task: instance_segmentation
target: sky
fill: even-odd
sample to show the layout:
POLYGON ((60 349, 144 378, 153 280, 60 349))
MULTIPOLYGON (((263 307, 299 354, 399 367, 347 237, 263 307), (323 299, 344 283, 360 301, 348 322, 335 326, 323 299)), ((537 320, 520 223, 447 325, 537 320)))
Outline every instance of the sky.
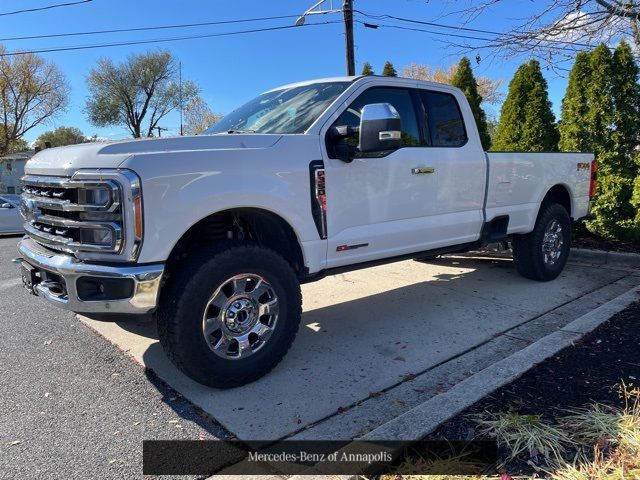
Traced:
MULTIPOLYGON (((307 24, 329 22, 335 23, 229 36, 203 38, 162 43, 42 53, 45 59, 56 63, 65 75, 71 88, 71 101, 68 109, 52 121, 29 132, 24 138, 31 143, 43 132, 59 126, 75 126, 86 135, 112 139, 126 138, 129 134, 125 127, 118 126, 98 128, 89 123, 83 110, 88 93, 85 82, 86 75, 102 56, 120 62, 130 55, 152 50, 169 50, 181 61, 183 78, 195 81, 200 87, 202 96, 215 112, 226 113, 265 90, 294 81, 345 74, 344 34, 341 13, 308 16, 307 24)), ((30 50, 211 34, 269 27, 294 25, 295 18, 274 19, 267 21, 140 32, 130 32, 42 39, 6 40, 12 37, 222 21, 272 16, 299 15, 318 0, 94 0, 76 5, 11 15, 2 13, 63 3, 73 0, 5 0, 0 3, 0 41, 8 51, 30 50)), ((370 62, 378 74, 386 60, 392 61, 397 70, 410 63, 447 67, 460 59, 460 49, 446 45, 441 35, 386 28, 371 29, 355 23, 356 70, 359 74, 364 62, 370 62)), ((354 9, 375 15, 388 14, 426 21, 434 20, 453 25, 460 25, 463 19, 454 12, 471 0, 354 0, 354 9)), ((466 26, 503 31, 519 23, 538 7, 531 0, 508 0, 466 26)), ((469 51, 469 55, 473 60, 478 52, 484 60, 474 66, 475 74, 504 79, 504 93, 518 65, 528 59, 524 57, 505 60, 499 57, 489 59, 485 51, 469 51)), ((566 78, 545 70, 554 110, 557 116, 566 85, 566 78)), ((173 112, 159 124, 167 130, 163 135, 179 133, 179 115, 173 112)), ((499 106, 487 105, 487 110, 496 116, 499 106)), ((333 8, 340 8, 342 0, 333 0, 333 8)))

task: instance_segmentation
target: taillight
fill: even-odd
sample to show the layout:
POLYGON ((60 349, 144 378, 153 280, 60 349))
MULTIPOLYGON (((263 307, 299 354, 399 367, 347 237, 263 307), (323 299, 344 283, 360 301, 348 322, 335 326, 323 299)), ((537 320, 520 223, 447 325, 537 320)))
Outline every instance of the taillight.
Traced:
POLYGON ((597 165, 595 159, 591 162, 590 175, 589 197, 590 199, 594 197, 596 187, 597 165))

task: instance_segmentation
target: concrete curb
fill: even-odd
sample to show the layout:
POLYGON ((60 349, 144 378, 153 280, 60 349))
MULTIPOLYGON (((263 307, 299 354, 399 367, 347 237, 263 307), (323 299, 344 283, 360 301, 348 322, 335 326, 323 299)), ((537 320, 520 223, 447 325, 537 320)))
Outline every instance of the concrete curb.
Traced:
POLYGON ((511 383, 537 364, 578 340, 635 301, 640 299, 640 287, 636 287, 575 320, 561 329, 543 338, 461 382, 449 390, 428 400, 363 436, 360 440, 413 440, 423 438, 443 423, 502 386, 511 383))
POLYGON ((615 267, 630 268, 640 268, 640 254, 623 252, 606 251, 600 250, 573 248, 570 255, 569 260, 585 262, 600 265, 606 265, 615 267))

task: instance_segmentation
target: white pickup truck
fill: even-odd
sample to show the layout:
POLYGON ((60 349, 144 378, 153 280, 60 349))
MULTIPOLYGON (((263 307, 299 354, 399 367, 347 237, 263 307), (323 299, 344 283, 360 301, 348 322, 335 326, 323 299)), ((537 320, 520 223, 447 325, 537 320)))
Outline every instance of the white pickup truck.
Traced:
POLYGON ((266 92, 231 113, 200 136, 99 143, 43 150, 27 163, 21 206, 26 234, 19 244, 24 286, 55 305, 80 313, 129 315, 155 312, 160 340, 168 356, 184 373, 202 384, 222 388, 239 386, 263 376, 281 360, 294 340, 301 317, 301 284, 330 274, 386 262, 464 251, 492 242, 512 242, 516 270, 529 279, 548 281, 559 275, 568 259, 572 221, 587 216, 594 187, 593 155, 575 153, 484 153, 465 94, 453 87, 407 79, 371 76, 322 79, 292 84, 266 92))

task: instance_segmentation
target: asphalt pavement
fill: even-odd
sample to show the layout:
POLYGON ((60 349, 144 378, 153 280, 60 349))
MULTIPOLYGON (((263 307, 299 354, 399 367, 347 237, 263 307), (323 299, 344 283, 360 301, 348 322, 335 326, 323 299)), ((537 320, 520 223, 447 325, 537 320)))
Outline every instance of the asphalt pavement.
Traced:
POLYGON ((146 439, 183 439, 222 438, 227 435, 221 427, 148 371, 141 368, 115 347, 76 319, 72 313, 51 307, 22 288, 18 268, 10 260, 17 256, 16 247, 19 237, 1 237, 0 242, 0 418, 0 478, 59 478, 63 479, 88 478, 142 478, 142 441, 146 439))

